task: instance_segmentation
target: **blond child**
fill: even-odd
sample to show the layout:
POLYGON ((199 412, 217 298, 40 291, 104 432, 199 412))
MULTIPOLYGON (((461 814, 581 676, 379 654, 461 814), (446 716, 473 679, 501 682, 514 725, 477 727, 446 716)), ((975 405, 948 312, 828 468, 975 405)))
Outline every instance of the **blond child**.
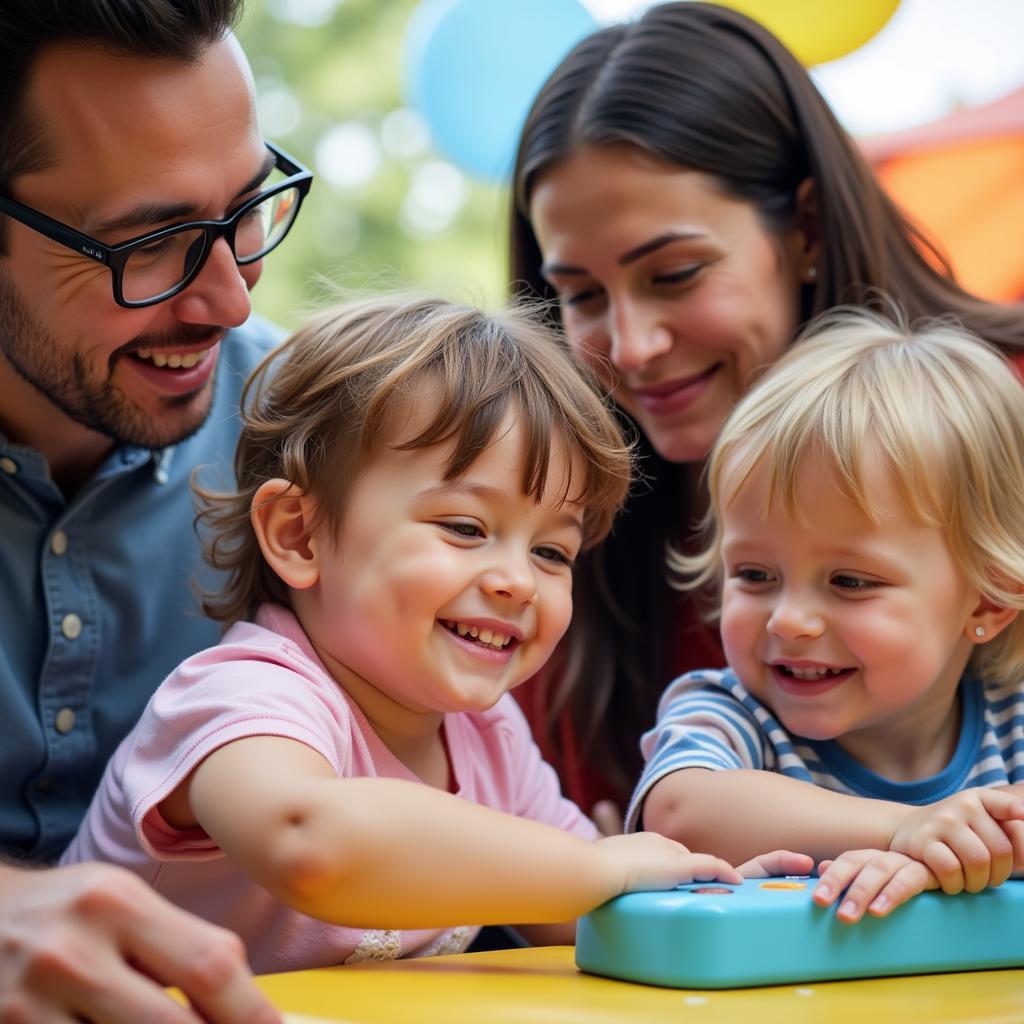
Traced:
POLYGON ((1000 354, 953 325, 936 323, 911 332, 870 314, 841 313, 812 329, 740 402, 723 428, 707 464, 710 499, 707 547, 695 557, 673 556, 672 564, 692 585, 714 585, 728 670, 689 673, 670 685, 660 702, 657 726, 642 739, 646 765, 626 822, 678 838, 728 858, 743 858, 747 850, 784 846, 823 861, 815 899, 826 906, 843 897, 837 914, 851 923, 868 911, 881 916, 924 888, 976 891, 1002 882, 1024 862, 1024 622, 1017 614, 1024 605, 1024 393, 1000 354))
MULTIPOLYGON (((701 878, 738 879, 728 864, 654 835, 599 839, 593 824, 562 796, 508 691, 542 667, 569 623, 573 560, 606 534, 630 483, 630 453, 599 396, 546 331, 523 313, 495 316, 429 299, 372 299, 323 314, 263 364, 250 383, 236 460, 237 492, 204 495, 211 563, 229 572, 228 589, 207 601, 207 611, 231 625, 219 646, 189 658, 164 682, 110 764, 89 813, 65 860, 109 859, 133 869, 171 900, 242 935, 254 970, 269 971, 463 950, 483 923, 558 925, 528 932, 532 938, 572 941, 571 919, 618 893, 701 878)), ((795 860, 775 856, 750 867, 761 872, 795 860)))

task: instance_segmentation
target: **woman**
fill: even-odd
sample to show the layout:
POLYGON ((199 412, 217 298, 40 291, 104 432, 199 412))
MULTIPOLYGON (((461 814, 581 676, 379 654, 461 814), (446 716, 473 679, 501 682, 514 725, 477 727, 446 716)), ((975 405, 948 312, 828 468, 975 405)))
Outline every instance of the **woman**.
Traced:
POLYGON ((639 735, 654 722, 657 697, 671 678, 685 669, 723 664, 716 636, 667 582, 665 545, 686 545, 703 511, 700 466, 723 419, 760 369, 778 357, 806 319, 836 304, 871 305, 890 295, 909 317, 952 313, 973 331, 1009 350, 1024 347, 1024 312, 985 302, 957 287, 945 258, 894 207, 796 59, 770 33, 744 16, 715 5, 684 2, 652 7, 636 22, 600 29, 576 46, 542 87, 523 128, 515 172, 511 235, 511 276, 519 296, 551 300, 572 348, 601 373, 622 413, 638 428, 644 475, 612 537, 579 568, 574 624, 556 674, 533 681, 521 698, 548 757, 559 765, 568 794, 587 809, 606 797, 622 805, 640 771, 639 735))

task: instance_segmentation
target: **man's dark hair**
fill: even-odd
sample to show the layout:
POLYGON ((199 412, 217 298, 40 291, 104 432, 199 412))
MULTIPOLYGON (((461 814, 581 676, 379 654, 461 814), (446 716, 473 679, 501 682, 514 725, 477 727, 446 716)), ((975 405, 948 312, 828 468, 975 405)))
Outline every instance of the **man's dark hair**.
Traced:
MULTIPOLYGON (((26 97, 32 71, 42 51, 58 44, 98 45, 118 54, 179 60, 187 64, 197 60, 205 48, 219 40, 233 27, 241 13, 244 0, 4 0, 0 5, 0 193, 7 193, 14 177, 45 167, 49 158, 42 126, 27 106, 26 97)), ((6 219, 0 218, 0 253, 6 219)))

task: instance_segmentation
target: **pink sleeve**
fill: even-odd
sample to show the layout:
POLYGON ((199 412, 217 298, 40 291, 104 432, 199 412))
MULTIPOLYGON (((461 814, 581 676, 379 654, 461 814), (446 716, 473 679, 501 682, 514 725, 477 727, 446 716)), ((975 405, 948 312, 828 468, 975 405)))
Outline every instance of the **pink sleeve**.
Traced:
POLYGON ((550 824, 590 841, 600 838, 599 830, 577 805, 562 795, 556 772, 542 757, 523 712, 512 696, 506 693, 489 714, 501 740, 503 765, 496 766, 496 777, 503 782, 511 800, 511 806, 504 808, 517 815, 550 824))
POLYGON ((159 688, 119 758, 125 807, 140 846, 152 857, 205 859, 220 853, 217 846, 200 828, 181 832, 166 824, 157 808, 213 750, 233 741, 252 736, 277 736, 293 739, 318 751, 339 774, 345 774, 351 728, 344 700, 325 700, 324 685, 308 673, 300 659, 288 665, 286 656, 264 661, 250 655, 240 658, 228 644, 198 654, 179 667, 159 688))

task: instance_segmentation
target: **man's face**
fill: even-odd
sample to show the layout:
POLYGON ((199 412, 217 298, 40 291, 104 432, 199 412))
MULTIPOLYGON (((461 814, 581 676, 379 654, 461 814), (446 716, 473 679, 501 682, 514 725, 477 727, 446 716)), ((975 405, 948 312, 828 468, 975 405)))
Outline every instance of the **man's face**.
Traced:
MULTIPOLYGON (((210 410, 220 340, 226 329, 241 324, 250 313, 249 291, 260 275, 261 263, 238 268, 225 240, 218 240, 200 274, 184 291, 153 307, 126 310, 114 302, 110 270, 8 219, 6 252, 0 258, 0 380, 5 396, 0 425, 12 440, 45 447, 42 439, 56 434, 102 451, 113 440, 150 447, 172 444, 198 430, 210 410)), ((257 126, 252 85, 245 59, 232 37, 207 49, 196 64, 118 56, 101 49, 52 48, 37 61, 27 97, 53 158, 45 169, 13 180, 11 197, 109 245, 185 220, 220 218, 257 191, 269 160, 257 126)))

